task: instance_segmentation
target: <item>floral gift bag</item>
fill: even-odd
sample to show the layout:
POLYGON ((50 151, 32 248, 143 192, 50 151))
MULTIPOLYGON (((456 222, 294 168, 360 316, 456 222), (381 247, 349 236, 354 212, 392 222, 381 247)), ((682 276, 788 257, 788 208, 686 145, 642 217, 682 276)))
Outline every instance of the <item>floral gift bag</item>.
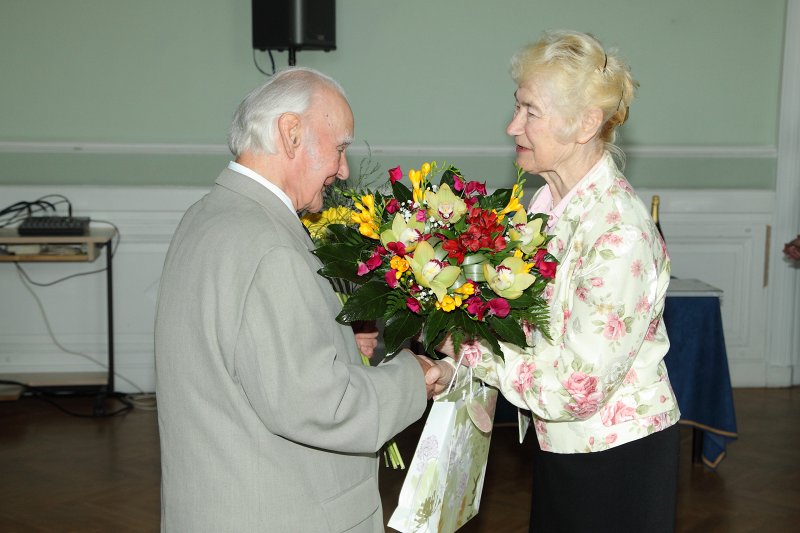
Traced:
POLYGON ((432 406, 399 496, 399 502, 387 525, 401 532, 451 533, 455 531, 477 514, 483 486, 491 436, 491 432, 498 391, 479 382, 470 381, 435 400, 432 406))

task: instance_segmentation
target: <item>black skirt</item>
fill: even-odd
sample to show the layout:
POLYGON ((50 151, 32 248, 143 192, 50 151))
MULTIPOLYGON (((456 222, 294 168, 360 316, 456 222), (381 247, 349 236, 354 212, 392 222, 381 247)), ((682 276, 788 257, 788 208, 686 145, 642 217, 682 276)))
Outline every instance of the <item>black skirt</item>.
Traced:
POLYGON ((669 533, 675 530, 680 433, 677 424, 641 439, 600 452, 561 454, 541 451, 535 442, 530 532, 535 533, 628 533, 669 533))

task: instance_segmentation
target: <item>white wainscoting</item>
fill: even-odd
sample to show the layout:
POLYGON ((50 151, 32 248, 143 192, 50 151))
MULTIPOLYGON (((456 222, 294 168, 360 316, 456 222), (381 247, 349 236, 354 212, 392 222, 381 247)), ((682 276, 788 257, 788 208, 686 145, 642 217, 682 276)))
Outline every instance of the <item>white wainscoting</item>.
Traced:
MULTIPOLYGON (((764 286, 767 227, 773 223, 774 193, 767 191, 642 190, 638 192, 648 206, 652 194, 660 194, 662 223, 672 258, 674 276, 701 279, 724 290, 722 309, 733 386, 790 385, 791 367, 784 383, 768 382, 769 355, 765 353, 768 294, 764 286)), ((114 258, 114 291, 116 388, 121 391, 154 391, 153 320, 161 268, 171 235, 186 208, 202 196, 208 188, 144 187, 44 187, 0 186, 1 207, 22 200, 30 201, 47 194, 62 194, 71 199, 76 214, 113 222, 120 230, 121 242, 114 258)), ((101 273, 69 280, 50 287, 34 287, 59 342, 70 351, 84 353, 99 362, 93 363, 80 356, 64 352, 52 341, 36 302, 21 281, 13 264, 0 262, 0 372, 97 371, 106 361, 105 275, 101 273)), ((24 269, 35 281, 46 282, 69 274, 105 267, 105 257, 91 264, 22 264, 24 269)))

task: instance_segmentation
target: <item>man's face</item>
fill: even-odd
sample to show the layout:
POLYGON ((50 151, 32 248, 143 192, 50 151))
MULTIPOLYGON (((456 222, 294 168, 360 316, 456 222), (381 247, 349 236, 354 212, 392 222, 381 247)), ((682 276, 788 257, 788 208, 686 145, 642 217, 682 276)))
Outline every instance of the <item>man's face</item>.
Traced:
POLYGON ((303 116, 304 125, 302 150, 298 154, 302 159, 302 175, 296 176, 293 183, 295 207, 299 211, 320 212, 323 207, 323 193, 326 187, 334 183, 336 179, 347 180, 349 173, 345 151, 352 141, 354 122, 352 112, 349 105, 344 98, 335 91, 326 89, 315 95, 309 108, 303 116))

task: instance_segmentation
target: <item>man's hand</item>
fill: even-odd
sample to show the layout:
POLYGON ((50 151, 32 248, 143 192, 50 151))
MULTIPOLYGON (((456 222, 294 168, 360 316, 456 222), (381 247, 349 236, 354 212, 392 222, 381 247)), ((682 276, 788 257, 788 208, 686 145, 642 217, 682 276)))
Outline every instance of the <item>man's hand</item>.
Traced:
POLYGON ((419 363, 423 369, 427 393, 429 399, 445 390, 449 385, 455 371, 454 366, 443 360, 437 361, 421 355, 415 355, 419 363))

